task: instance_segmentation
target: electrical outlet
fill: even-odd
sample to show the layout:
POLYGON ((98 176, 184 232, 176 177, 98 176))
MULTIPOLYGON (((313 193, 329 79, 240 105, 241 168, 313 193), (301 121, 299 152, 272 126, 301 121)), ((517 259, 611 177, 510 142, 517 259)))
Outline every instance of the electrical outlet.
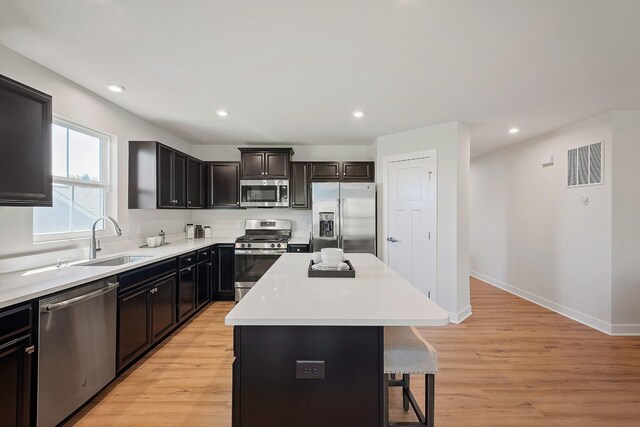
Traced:
POLYGON ((325 361, 314 361, 296 360, 296 379, 325 379, 325 361))
POLYGON ((235 226, 236 224, 236 229, 241 229, 242 227, 242 222, 240 221, 236 221, 235 226))
POLYGON ((308 229, 309 227, 309 221, 304 221, 303 223, 303 227, 304 229, 308 229))
POLYGON ((136 236, 139 237, 142 235, 142 226, 139 224, 137 224, 136 227, 136 236))

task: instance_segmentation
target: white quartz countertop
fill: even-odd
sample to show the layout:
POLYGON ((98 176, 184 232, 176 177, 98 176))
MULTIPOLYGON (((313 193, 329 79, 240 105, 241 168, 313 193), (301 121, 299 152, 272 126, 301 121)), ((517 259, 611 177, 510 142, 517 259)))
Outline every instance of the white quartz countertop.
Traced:
POLYGON ((119 266, 87 266, 65 265, 61 269, 53 266, 5 274, 0 274, 0 308, 6 307, 71 288, 89 282, 118 274, 122 272, 137 268, 185 253, 217 244, 234 242, 235 238, 206 238, 204 239, 183 239, 171 241, 169 245, 155 248, 140 248, 136 245, 129 249, 121 252, 98 256, 98 260, 103 259, 108 259, 122 255, 143 255, 149 257, 142 260, 119 266))
POLYGON ((372 254, 346 254, 356 271, 356 278, 308 278, 307 273, 311 253, 289 253, 283 255, 228 314, 225 319, 226 325, 289 325, 312 326, 441 326, 449 323, 449 314, 372 254))

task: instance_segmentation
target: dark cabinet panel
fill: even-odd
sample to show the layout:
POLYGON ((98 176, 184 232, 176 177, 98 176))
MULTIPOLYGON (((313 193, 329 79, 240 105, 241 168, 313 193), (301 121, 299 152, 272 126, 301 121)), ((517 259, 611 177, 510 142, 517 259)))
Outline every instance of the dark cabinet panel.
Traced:
POLYGON ((234 299, 235 294, 234 283, 235 270, 234 257, 234 244, 220 244, 215 247, 214 252, 214 272, 214 299, 234 299))
POLYGON ((243 153, 241 158, 242 168, 242 179, 260 179, 264 178, 265 174, 264 159, 264 154, 260 152, 254 153, 255 152, 243 153))
POLYGON ((189 266, 179 272, 178 287, 178 323, 182 322, 195 312, 196 306, 196 270, 195 266, 189 266))
POLYGON ((187 160, 187 197, 186 206, 189 208, 200 208, 204 207, 204 201, 202 197, 202 188, 204 185, 202 169, 203 170, 202 164, 199 160, 189 157, 187 160))
POLYGON ((173 185, 174 199, 175 203, 174 207, 179 208, 186 208, 186 173, 187 159, 186 155, 176 151, 174 151, 174 178, 173 185))
POLYGON ((210 299, 211 284, 212 274, 212 263, 209 256, 209 259, 205 261, 202 261, 197 264, 197 278, 196 301, 196 305, 198 309, 206 304, 210 299))
POLYGON ((291 162, 291 172, 290 187, 291 207, 298 209, 310 209, 310 174, 311 164, 307 162, 291 162))
POLYGON ((31 424, 30 419, 33 397, 31 391, 35 384, 32 380, 32 373, 35 366, 33 359, 36 353, 33 345, 34 335, 32 319, 33 313, 31 304, 21 305, 21 306, 0 310, 0 426, 27 426, 31 424))
POLYGON ((155 342, 171 331, 176 324, 176 276, 174 274, 170 276, 153 283, 151 289, 152 340, 155 342))
POLYGON ((0 76, 0 206, 52 206, 52 141, 51 137, 52 123, 52 98, 48 95, 1 75, 0 76))
POLYGON ((310 252, 309 248, 309 244, 289 244, 288 247, 288 252, 295 253, 306 253, 310 252))
POLYGON ((340 181, 340 162, 313 162, 311 168, 311 180, 328 181, 340 181))
POLYGON ((342 180, 347 181, 358 181, 373 182, 375 178, 374 173, 374 162, 342 162, 342 180))
POLYGON ((289 178, 289 166, 291 157, 293 154, 293 150, 289 148, 272 148, 266 149, 240 148, 241 153, 242 174, 241 179, 285 179, 289 178))
POLYGON ((160 208, 173 208, 175 204, 174 201, 173 189, 174 175, 174 159, 173 150, 163 146, 159 145, 157 153, 158 153, 157 164, 158 171, 157 176, 157 189, 158 197, 157 206, 160 208))
POLYGON ((150 346, 152 341, 151 330, 151 321, 150 302, 151 294, 149 285, 118 296, 118 309, 119 317, 118 322, 119 326, 118 328, 117 369, 120 370, 133 360, 150 346))
POLYGON ((208 173, 208 199, 207 204, 209 208, 240 208, 240 163, 234 162, 211 162, 207 163, 208 173))
POLYGON ((0 345, 0 426, 30 426, 31 377, 32 355, 31 347, 32 335, 25 335, 0 345))
POLYGON ((280 178, 285 179, 289 177, 289 173, 290 155, 288 152, 265 152, 265 174, 268 178, 275 179, 280 178))

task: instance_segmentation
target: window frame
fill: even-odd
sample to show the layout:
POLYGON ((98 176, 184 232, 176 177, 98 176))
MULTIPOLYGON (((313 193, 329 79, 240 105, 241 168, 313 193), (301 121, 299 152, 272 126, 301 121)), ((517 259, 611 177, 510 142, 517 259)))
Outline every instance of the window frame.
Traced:
MULTIPOLYGON (((111 137, 107 134, 96 131, 61 118, 53 116, 53 125, 57 125, 68 129, 94 137, 100 140, 100 181, 95 181, 52 175, 52 184, 58 184, 84 188, 94 188, 103 189, 103 202, 104 210, 103 215, 107 216, 111 215, 112 193, 110 160, 111 137)), ((33 239, 34 243, 83 239, 87 238, 91 236, 91 230, 85 231, 75 231, 55 232, 39 234, 33 234, 33 239)), ((96 235, 101 236, 108 235, 104 221, 96 226, 96 235)))

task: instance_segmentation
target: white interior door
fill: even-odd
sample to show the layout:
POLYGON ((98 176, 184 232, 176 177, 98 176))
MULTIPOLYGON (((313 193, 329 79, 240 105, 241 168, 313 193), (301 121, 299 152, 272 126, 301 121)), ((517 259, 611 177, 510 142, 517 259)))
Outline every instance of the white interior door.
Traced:
POLYGON ((431 243, 431 203, 436 203, 432 200, 430 180, 433 170, 432 159, 425 158, 389 162, 388 181, 388 234, 387 238, 389 266, 429 297, 435 296, 433 292, 435 285, 431 283, 431 250, 433 250, 431 243))

